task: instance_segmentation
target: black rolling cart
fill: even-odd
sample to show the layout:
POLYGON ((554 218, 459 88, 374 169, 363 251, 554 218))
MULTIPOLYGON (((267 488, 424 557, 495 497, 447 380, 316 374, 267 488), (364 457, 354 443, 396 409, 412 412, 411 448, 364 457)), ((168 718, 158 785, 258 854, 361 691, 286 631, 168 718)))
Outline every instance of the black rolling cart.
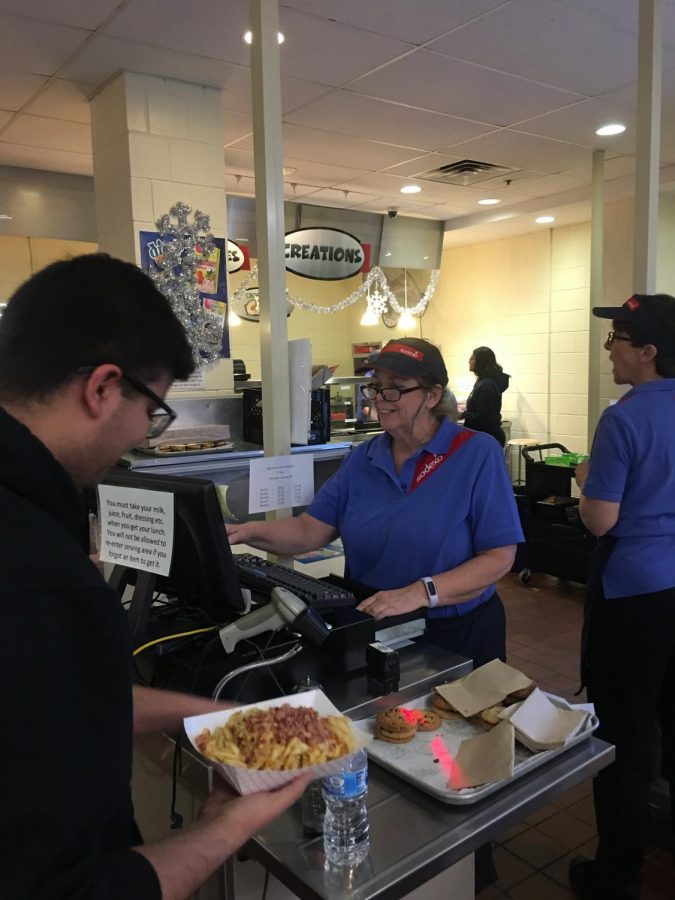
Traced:
POLYGON ((584 526, 580 518, 577 498, 571 497, 571 487, 575 472, 574 464, 555 465, 544 461, 553 457, 547 451, 560 451, 560 456, 570 454, 562 444, 552 443, 522 447, 522 454, 525 461, 525 489, 516 497, 526 543, 517 556, 516 568, 519 572, 519 579, 522 584, 528 584, 534 571, 586 584, 590 557, 597 540, 584 526))

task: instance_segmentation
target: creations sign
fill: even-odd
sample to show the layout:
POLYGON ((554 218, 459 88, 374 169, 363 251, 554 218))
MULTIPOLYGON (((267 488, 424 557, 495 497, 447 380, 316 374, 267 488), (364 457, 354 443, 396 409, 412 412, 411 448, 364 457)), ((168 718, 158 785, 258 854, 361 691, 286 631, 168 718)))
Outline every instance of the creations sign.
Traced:
POLYGON ((319 280, 339 280, 346 279, 370 268, 370 245, 360 243, 356 237, 341 230, 329 228, 307 228, 288 232, 285 236, 285 257, 287 270, 303 277, 319 280))

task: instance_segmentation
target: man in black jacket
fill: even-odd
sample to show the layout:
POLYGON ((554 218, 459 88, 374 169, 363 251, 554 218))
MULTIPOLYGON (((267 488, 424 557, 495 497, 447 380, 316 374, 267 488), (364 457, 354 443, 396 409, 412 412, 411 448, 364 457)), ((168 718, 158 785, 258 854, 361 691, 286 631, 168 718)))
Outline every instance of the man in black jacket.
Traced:
POLYGON ((299 797, 307 781, 300 779, 281 790, 236 798, 219 782, 195 825, 161 842, 143 845, 134 824, 130 793, 132 734, 179 730, 183 717, 213 710, 212 702, 196 697, 131 686, 130 642, 125 615, 117 594, 104 583, 82 543, 80 489, 92 485, 129 448, 166 427, 173 415, 162 399, 174 378, 187 378, 194 364, 184 332, 165 298, 136 266, 98 254, 52 264, 16 290, 0 323, 0 589, 2 678, 0 696, 4 725, 0 749, 0 895, 5 900, 181 900, 191 895, 234 850, 299 797))

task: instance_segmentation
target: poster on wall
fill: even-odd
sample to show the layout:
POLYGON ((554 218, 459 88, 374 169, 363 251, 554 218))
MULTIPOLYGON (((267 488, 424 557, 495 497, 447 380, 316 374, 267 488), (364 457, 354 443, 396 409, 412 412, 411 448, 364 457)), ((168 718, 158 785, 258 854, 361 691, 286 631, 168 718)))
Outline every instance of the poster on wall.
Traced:
MULTIPOLYGON (((227 320, 226 240, 215 237, 213 249, 207 253, 202 252, 197 244, 197 251, 201 259, 196 270, 196 278, 203 307, 208 314, 218 318, 222 331, 221 357, 230 357, 229 331, 227 320)), ((157 232, 140 231, 141 268, 146 272, 155 267, 161 270, 163 263, 163 240, 157 232)))

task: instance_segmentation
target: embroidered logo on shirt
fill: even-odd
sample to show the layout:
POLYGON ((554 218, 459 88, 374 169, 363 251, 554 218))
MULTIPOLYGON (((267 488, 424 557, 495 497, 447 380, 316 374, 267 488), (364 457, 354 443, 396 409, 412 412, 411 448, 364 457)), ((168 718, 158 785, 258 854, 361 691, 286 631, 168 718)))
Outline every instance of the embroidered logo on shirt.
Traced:
POLYGON ((441 455, 427 452, 418 460, 410 489, 409 488, 408 495, 416 489, 432 474, 468 441, 476 434, 469 430, 464 430, 456 435, 446 453, 441 455))

